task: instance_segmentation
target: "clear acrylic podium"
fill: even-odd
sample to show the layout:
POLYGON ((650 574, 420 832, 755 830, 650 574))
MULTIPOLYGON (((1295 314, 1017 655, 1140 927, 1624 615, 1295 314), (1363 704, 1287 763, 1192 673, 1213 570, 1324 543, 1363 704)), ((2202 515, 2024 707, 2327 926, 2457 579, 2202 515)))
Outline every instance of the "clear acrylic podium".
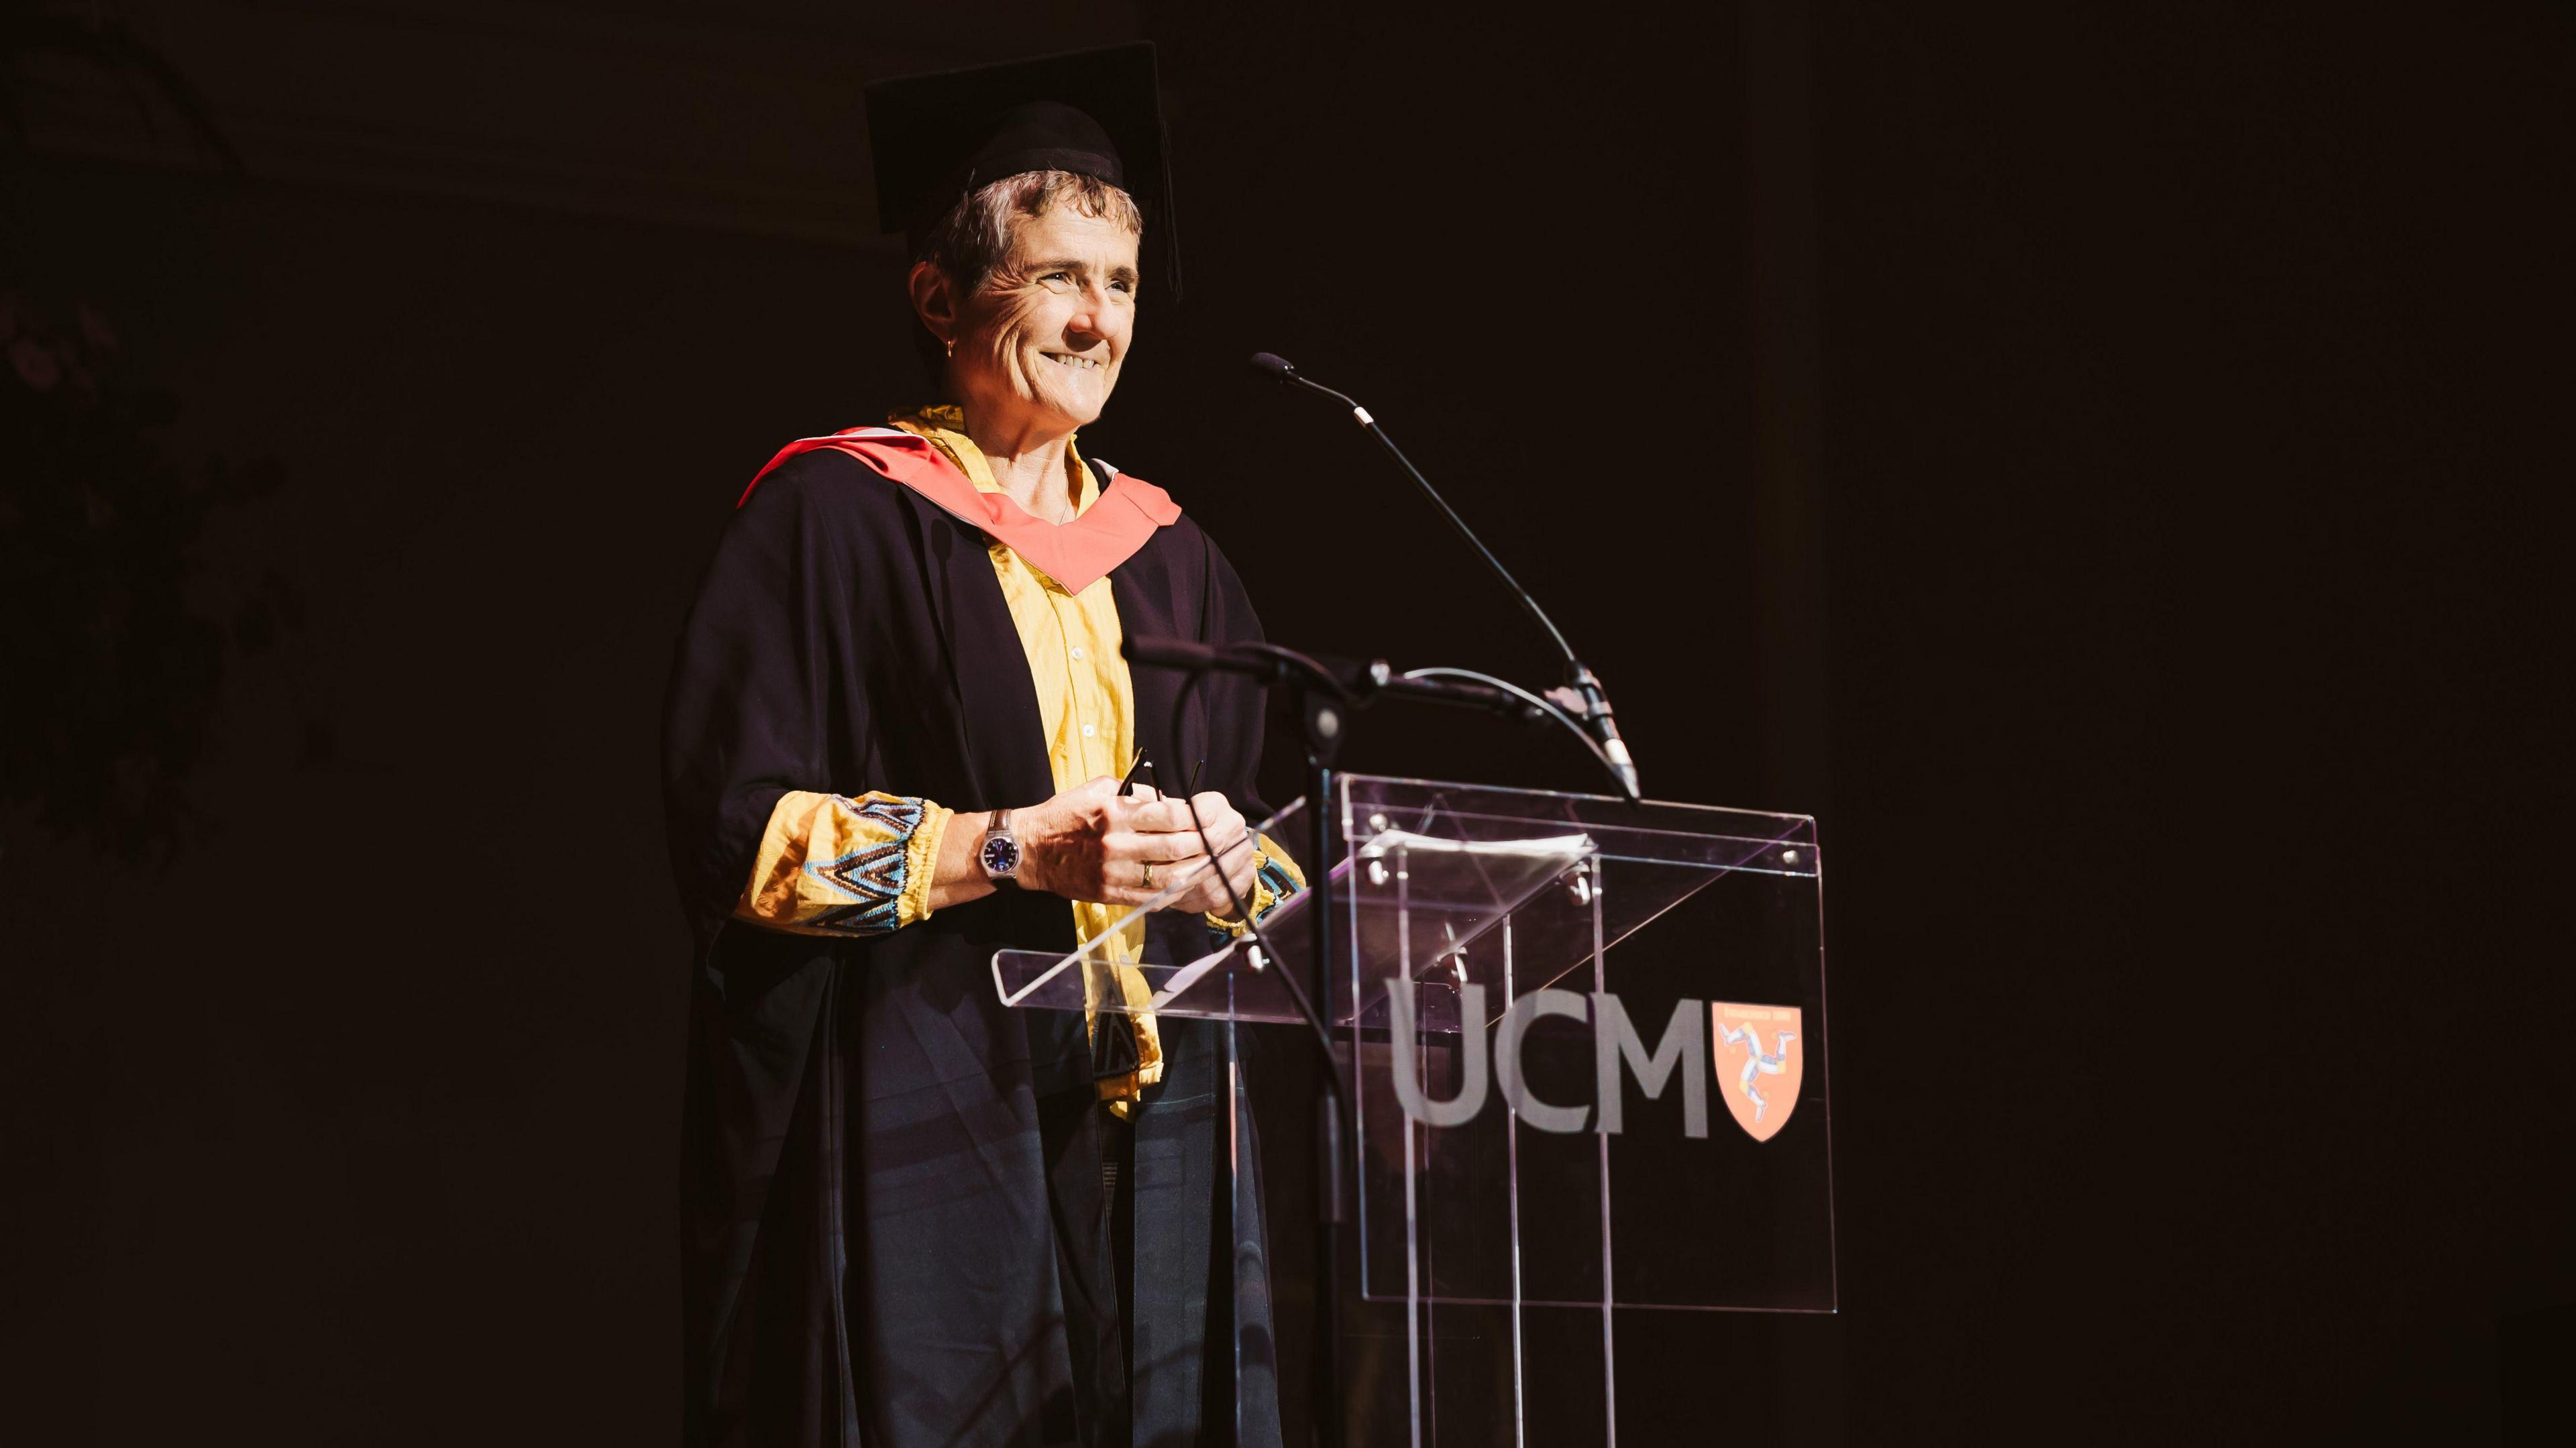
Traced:
MULTIPOLYGON (((1310 970, 1313 929, 1333 929, 1334 977, 1321 1001, 1357 1117, 1355 1229, 1345 1242, 1344 1391, 1351 1444, 1585 1444, 1617 1441, 1620 1334, 1655 1331, 1658 1310, 1832 1312, 1836 1305, 1819 859, 1811 817, 1344 774, 1336 777, 1332 919, 1296 895, 1261 922, 1272 960, 1213 936, 1201 958, 1122 964, 1105 945, 1067 955, 1003 950, 992 962, 1002 1000, 1021 1009, 1151 1011, 1221 1021, 1229 1076, 1247 1096, 1264 1090, 1262 1073, 1234 1074, 1248 1032, 1273 1037, 1262 1056, 1315 1048, 1278 973, 1310 970)), ((1259 827, 1315 878, 1304 800, 1259 827)), ((1315 1209, 1306 1194, 1270 1194, 1271 1236, 1306 1231, 1315 1209)), ((1265 1139, 1271 1159, 1307 1150, 1303 1140, 1265 1139)), ((1692 1391, 1689 1385, 1630 1383, 1626 1393, 1692 1391)))

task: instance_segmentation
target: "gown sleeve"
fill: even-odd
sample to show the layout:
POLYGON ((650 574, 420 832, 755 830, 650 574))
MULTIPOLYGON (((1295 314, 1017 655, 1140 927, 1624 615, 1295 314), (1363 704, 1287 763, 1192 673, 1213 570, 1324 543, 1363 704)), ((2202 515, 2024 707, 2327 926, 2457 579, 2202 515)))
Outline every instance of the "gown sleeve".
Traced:
MULTIPOLYGON (((1221 675, 1201 685, 1220 696, 1209 704, 1214 718, 1230 721, 1233 727, 1219 729, 1208 741, 1212 777, 1249 819, 1259 820, 1273 813, 1258 797, 1255 781, 1263 746, 1262 694, 1253 682, 1221 675)), ((1264 632, 1242 581, 1214 540, 1203 535, 1206 557, 1202 637, 1207 642, 1238 643, 1263 641, 1264 632)), ((1249 899, 1243 902, 1253 923, 1306 886, 1302 871, 1284 849, 1266 835, 1254 835, 1261 857, 1249 899)), ((1211 912, 1205 919, 1212 929, 1240 936, 1246 923, 1211 912)))
POLYGON ((663 765, 668 843, 683 902, 703 949, 729 919, 796 934, 878 935, 926 917, 931 868, 949 813, 927 799, 900 794, 901 782, 849 778, 873 737, 866 690, 853 682, 846 661, 856 656, 848 600, 860 596, 850 572, 866 553, 849 534, 866 523, 845 499, 852 480, 829 475, 839 455, 819 452, 791 460, 768 475, 728 523, 683 630, 664 707, 663 765))

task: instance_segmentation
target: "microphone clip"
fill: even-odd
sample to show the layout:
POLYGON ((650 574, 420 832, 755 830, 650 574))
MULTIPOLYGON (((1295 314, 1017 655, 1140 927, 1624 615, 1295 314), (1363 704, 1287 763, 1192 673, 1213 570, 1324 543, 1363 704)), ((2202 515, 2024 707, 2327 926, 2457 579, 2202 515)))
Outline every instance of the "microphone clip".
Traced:
POLYGON ((1631 802, 1641 799, 1639 776, 1632 757, 1617 728, 1609 700, 1597 677, 1579 660, 1569 660, 1569 684, 1546 690, 1545 697, 1581 724, 1594 738, 1631 802))

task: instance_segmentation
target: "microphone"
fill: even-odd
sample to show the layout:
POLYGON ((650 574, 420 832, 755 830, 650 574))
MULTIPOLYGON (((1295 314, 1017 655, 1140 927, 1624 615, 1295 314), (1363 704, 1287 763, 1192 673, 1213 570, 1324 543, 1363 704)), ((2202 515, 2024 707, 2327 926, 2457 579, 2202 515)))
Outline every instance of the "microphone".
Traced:
MULTIPOLYGON (((1249 361, 1255 370, 1285 384, 1297 386, 1334 399, 1349 408, 1358 422, 1365 428, 1375 429, 1376 424, 1365 408, 1346 395, 1304 377, 1285 359, 1267 352, 1253 354, 1249 361)), ((1414 478, 1428 491, 1430 486, 1415 472, 1414 478)), ((1409 473, 1413 471, 1409 463, 1403 463, 1409 473)), ((1433 501, 1438 502, 1438 494, 1432 493, 1433 501)), ((1404 462, 1399 452, 1397 461, 1404 462)), ((1452 522, 1457 522, 1453 513, 1452 522)))
POLYGON ((1588 729, 1623 791, 1632 802, 1641 799, 1637 767, 1616 726, 1609 701, 1596 676, 1581 661, 1551 619, 1418 469, 1405 457, 1364 406, 1347 395, 1303 376, 1291 363, 1275 354, 1260 351, 1249 359, 1251 367, 1264 376, 1333 399, 1349 409, 1355 421, 1381 445, 1453 529, 1483 561, 1556 646, 1567 664, 1568 687, 1550 694, 1568 695, 1569 710, 1588 729))

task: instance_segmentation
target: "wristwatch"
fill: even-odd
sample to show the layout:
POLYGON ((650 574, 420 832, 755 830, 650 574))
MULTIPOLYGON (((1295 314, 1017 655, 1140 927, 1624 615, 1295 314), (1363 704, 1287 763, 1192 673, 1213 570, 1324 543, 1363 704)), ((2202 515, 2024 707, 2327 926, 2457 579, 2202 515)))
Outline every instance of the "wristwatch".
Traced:
POLYGON ((991 813, 977 856, 978 861, 988 878, 996 883, 1015 882, 1022 858, 1021 845, 1009 828, 1009 810, 996 810, 991 813))

